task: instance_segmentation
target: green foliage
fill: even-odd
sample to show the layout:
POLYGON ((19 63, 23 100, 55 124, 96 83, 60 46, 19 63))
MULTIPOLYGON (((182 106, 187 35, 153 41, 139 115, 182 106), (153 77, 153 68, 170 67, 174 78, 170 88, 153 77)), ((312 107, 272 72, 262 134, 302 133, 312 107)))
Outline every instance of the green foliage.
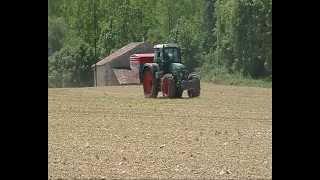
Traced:
POLYGON ((63 46, 66 30, 66 25, 63 19, 64 18, 48 18, 48 56, 49 56, 55 52, 55 51, 60 50, 63 46))
POLYGON ((243 86, 251 86, 260 87, 271 88, 272 86, 272 77, 270 76, 264 79, 253 79, 249 77, 245 76, 240 72, 230 73, 228 71, 225 67, 221 66, 217 66, 213 67, 210 67, 210 70, 203 70, 206 68, 201 68, 202 71, 200 71, 201 76, 202 80, 209 82, 210 82, 217 84, 232 85, 243 86))
POLYGON ((201 35, 197 25, 196 22, 193 22, 189 21, 185 18, 180 18, 174 30, 173 28, 173 32, 171 35, 175 42, 177 42, 181 48, 182 57, 182 61, 189 69, 190 70, 194 70, 194 68, 199 67, 200 62, 201 58, 201 46, 200 35, 201 35))
POLYGON ((210 50, 211 49, 215 47, 216 37, 214 30, 215 30, 215 18, 216 20, 215 13, 215 7, 214 9, 215 0, 205 0, 203 18, 203 24, 202 22, 203 29, 202 34, 204 38, 203 41, 203 49, 205 53, 208 53, 210 50))
POLYGON ((90 66, 98 60, 108 55, 114 50, 120 48, 128 43, 146 40, 154 44, 160 43, 175 42, 182 48, 182 60, 190 70, 200 70, 203 76, 220 76, 225 78, 239 74, 244 78, 262 78, 272 80, 272 0, 179 0, 175 1, 169 0, 75 0, 71 1, 65 0, 48 0, 48 86, 56 87, 92 85, 93 77, 90 66))
POLYGON ((91 65, 95 62, 93 49, 86 43, 80 40, 76 42, 72 42, 75 44, 72 46, 68 45, 63 48, 55 53, 49 58, 48 65, 49 65, 48 72, 48 86, 62 87, 71 86, 87 86, 92 85, 92 74, 91 65))
POLYGON ((230 73, 236 72, 240 72, 247 76, 255 78, 262 77, 272 74, 272 8, 272 0, 221 0, 216 2, 216 11, 218 19, 216 23, 217 29, 217 58, 223 61, 223 63, 230 73))

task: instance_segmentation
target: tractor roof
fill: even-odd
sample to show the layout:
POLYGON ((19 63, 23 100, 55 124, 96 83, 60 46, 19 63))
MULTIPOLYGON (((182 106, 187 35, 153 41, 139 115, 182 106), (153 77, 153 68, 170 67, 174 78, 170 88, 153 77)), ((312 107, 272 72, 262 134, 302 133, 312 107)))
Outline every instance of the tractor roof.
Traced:
POLYGON ((159 48, 172 47, 178 47, 178 45, 174 43, 169 43, 167 44, 158 44, 153 47, 155 48, 159 48))

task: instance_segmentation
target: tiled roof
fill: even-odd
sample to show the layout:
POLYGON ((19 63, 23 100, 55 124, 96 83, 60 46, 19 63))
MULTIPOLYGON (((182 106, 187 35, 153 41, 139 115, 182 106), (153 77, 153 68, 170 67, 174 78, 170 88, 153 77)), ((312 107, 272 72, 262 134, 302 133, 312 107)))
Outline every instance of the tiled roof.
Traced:
MULTIPOLYGON (((105 58, 98 62, 97 63, 98 67, 100 65, 104 65, 106 63, 116 59, 117 58, 129 51, 133 49, 139 45, 145 43, 143 42, 132 42, 134 43, 129 43, 129 44, 119 49, 105 58)), ((94 64, 91 66, 94 67, 94 64)))

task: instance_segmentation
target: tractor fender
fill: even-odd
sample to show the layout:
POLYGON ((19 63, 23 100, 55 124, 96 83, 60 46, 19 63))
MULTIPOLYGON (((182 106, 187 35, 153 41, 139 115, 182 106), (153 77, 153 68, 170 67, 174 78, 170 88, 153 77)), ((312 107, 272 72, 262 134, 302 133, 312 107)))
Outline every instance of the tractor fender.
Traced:
POLYGON ((143 80, 143 74, 146 69, 150 69, 153 75, 153 78, 154 76, 157 80, 158 79, 157 72, 159 72, 159 65, 156 63, 145 63, 144 65, 143 63, 142 69, 139 74, 139 78, 141 83, 143 80))
POLYGON ((200 75, 197 73, 193 72, 188 75, 188 80, 193 79, 199 79, 200 81, 200 75))

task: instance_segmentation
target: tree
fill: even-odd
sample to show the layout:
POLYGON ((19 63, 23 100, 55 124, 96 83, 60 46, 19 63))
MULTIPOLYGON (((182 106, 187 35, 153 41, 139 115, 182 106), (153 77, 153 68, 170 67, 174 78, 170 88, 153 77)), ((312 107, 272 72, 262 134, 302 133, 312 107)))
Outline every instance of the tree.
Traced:
POLYGON ((214 31, 215 25, 214 10, 214 6, 215 0, 205 0, 204 6, 205 5, 204 9, 205 9, 203 16, 203 36, 205 37, 203 43, 203 49, 205 53, 208 53, 212 47, 213 48, 214 48, 215 40, 215 36, 214 31))
POLYGON ((216 53, 218 61, 222 61, 224 65, 231 73, 236 72, 241 72, 246 76, 257 78, 270 74, 266 68, 272 64, 272 26, 271 19, 272 15, 271 6, 272 0, 258 0, 254 1, 248 0, 220 0, 216 2, 217 24, 217 29, 216 33, 217 37, 217 46, 216 53))
POLYGON ((50 77, 56 77, 54 81, 63 82, 67 85, 75 85, 80 86, 86 81, 91 81, 92 77, 90 65, 94 64, 97 60, 110 54, 112 50, 118 49, 131 42, 144 40, 154 44, 161 43, 176 42, 182 49, 182 61, 192 70, 202 66, 209 70, 215 68, 219 68, 228 73, 237 73, 256 78, 272 75, 272 0, 180 0, 176 1, 168 0, 64 0, 48 0, 48 64, 50 71, 50 77), (62 65, 63 72, 57 65, 62 65), (71 66, 67 68, 62 62, 71 66))
POLYGON ((183 63, 190 69, 188 70, 194 70, 194 68, 199 67, 200 62, 201 58, 201 47, 200 49, 201 44, 200 37, 200 33, 196 27, 199 27, 194 23, 190 21, 186 20, 186 18, 180 18, 177 26, 176 27, 176 31, 177 35, 173 34, 172 36, 176 36, 177 38, 176 40, 180 47, 181 48, 182 58, 183 63))
POLYGON ((84 86, 82 85, 88 86, 93 84, 92 72, 91 65, 95 63, 94 55, 94 51, 92 47, 91 47, 86 43, 80 39, 77 39, 52 55, 49 59, 49 66, 48 73, 50 77, 48 81, 52 84, 59 86, 57 87, 78 86, 84 86))
POLYGON ((65 24, 63 19, 61 18, 48 18, 48 57, 56 51, 60 50, 63 46, 66 30, 66 24, 65 24))

